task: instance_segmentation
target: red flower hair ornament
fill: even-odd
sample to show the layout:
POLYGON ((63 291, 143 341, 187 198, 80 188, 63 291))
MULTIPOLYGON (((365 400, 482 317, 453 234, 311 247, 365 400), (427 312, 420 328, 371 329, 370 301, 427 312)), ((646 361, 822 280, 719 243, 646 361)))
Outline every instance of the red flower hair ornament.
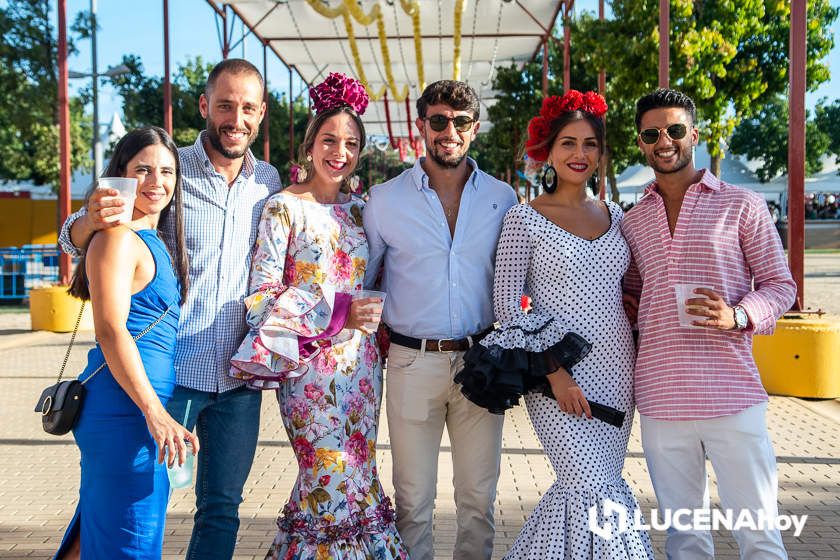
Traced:
POLYGON ((341 73, 333 72, 321 83, 309 89, 314 111, 318 113, 346 105, 353 109, 359 115, 363 115, 369 103, 369 97, 364 87, 358 80, 341 73))
POLYGON ((539 115, 530 120, 528 126, 528 139, 526 143, 526 151, 529 158, 537 162, 543 162, 547 160, 550 152, 550 146, 543 145, 550 132, 553 121, 563 114, 579 110, 602 119, 608 108, 606 101, 600 94, 592 91, 584 93, 572 89, 562 96, 551 96, 544 98, 539 115))

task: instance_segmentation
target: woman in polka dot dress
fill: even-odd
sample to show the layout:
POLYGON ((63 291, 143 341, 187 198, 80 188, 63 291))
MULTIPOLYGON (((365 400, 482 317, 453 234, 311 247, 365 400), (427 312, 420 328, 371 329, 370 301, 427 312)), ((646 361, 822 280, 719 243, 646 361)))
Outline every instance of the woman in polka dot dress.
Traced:
POLYGON ((654 557, 647 532, 620 528, 619 514, 613 508, 603 509, 609 500, 621 505, 632 522, 640 507, 621 475, 633 418, 632 377, 635 351, 629 322, 622 307, 621 279, 630 262, 630 253, 618 227, 623 215, 619 206, 587 197, 585 186, 597 167, 604 143, 604 100, 598 94, 571 91, 564 96, 545 99, 540 115, 529 123, 528 159, 545 164, 543 183, 546 192, 528 204, 513 207, 507 212, 497 251, 494 294, 495 311, 501 327, 467 352, 465 369, 456 376, 466 397, 498 414, 524 397, 531 422, 558 478, 544 494, 505 559, 649 559, 654 557), (589 529, 590 509, 594 507, 599 527, 611 522, 613 531, 607 539, 589 529), (524 295, 529 296, 532 310, 522 304, 524 295))

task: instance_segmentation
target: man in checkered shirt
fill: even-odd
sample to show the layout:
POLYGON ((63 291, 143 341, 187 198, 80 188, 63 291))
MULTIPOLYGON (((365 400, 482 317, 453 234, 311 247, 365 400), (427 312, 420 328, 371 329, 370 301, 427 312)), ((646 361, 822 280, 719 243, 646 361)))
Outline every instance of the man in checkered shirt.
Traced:
MULTIPOLYGON (((244 485, 253 462, 259 430, 261 392, 248 390, 242 382, 228 377, 230 359, 247 332, 244 315, 252 250, 265 199, 282 189, 277 170, 267 162, 258 161, 250 150, 265 112, 264 81, 256 67, 242 59, 227 59, 212 69, 198 107, 207 124, 193 145, 179 149, 185 222, 184 227, 190 267, 190 290, 181 312, 175 358, 177 386, 167 408, 172 416, 197 432, 202 446, 198 458, 195 523, 186 558, 199 560, 232 558, 239 524, 238 511, 244 485)), ((85 208, 70 217, 63 226, 59 241, 66 252, 78 255, 96 230, 118 225, 116 216, 121 212, 122 200, 113 198, 116 193, 93 192, 85 208)), ((174 223, 161 222, 160 235, 165 240, 174 238, 174 223)))

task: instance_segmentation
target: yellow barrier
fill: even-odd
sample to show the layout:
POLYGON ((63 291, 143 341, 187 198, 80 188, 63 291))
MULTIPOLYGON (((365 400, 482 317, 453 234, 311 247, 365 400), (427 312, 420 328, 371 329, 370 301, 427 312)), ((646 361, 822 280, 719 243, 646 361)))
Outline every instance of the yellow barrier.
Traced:
POLYGON ((815 398, 840 398, 840 319, 813 319, 783 318, 778 321, 776 331, 772 336, 755 336, 753 352, 765 389, 771 394, 815 398))
MULTIPOLYGON (((10 198, 0 197, 0 247, 18 247, 29 244, 54 244, 57 240, 57 201, 53 199, 10 198)), ((71 200, 71 208, 74 212, 80 208, 83 200, 71 200)))
MULTIPOLYGON (((31 330, 44 330, 56 332, 72 332, 78 317, 81 301, 69 295, 65 286, 48 287, 31 289, 29 294, 31 325, 31 330)), ((93 330, 93 324, 89 304, 85 310, 79 328, 81 330, 93 330)))

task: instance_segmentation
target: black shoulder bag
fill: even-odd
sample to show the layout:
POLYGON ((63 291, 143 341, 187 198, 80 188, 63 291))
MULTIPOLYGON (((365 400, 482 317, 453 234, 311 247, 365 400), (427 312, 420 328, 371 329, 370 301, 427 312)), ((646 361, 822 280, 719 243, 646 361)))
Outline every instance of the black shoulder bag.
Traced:
MULTIPOLYGON (((103 362, 84 382, 77 379, 61 381, 62 377, 71 352, 83 313, 85 304, 83 300, 79 313, 56 383, 44 389, 36 404, 35 411, 41 413, 42 425, 45 432, 55 435, 63 435, 69 432, 74 426, 80 414, 85 395, 85 389, 84 385, 104 368, 107 363, 103 362)), ((134 337, 135 342, 144 336, 165 317, 169 311, 168 307, 158 318, 139 334, 134 337)))

